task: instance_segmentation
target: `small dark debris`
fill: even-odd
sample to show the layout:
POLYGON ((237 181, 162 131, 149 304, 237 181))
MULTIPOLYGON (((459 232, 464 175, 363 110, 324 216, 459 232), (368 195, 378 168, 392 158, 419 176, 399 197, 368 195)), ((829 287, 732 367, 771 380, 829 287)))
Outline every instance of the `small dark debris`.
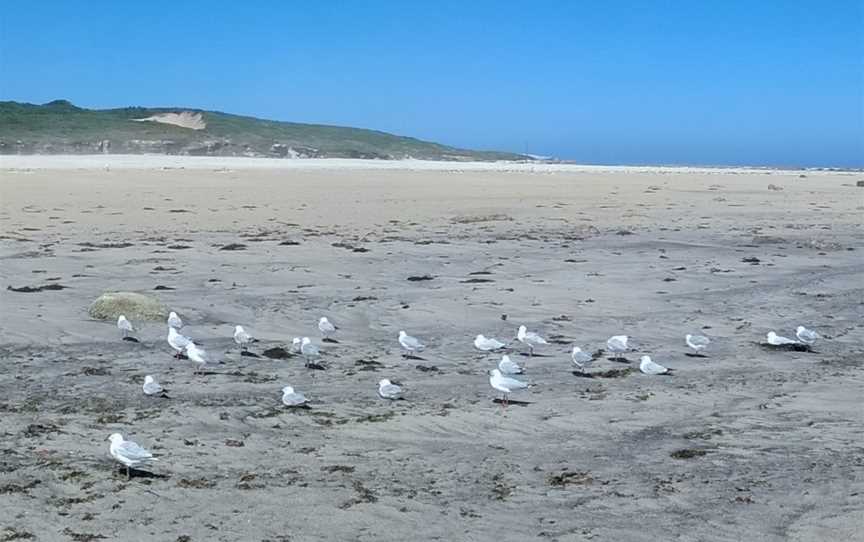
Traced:
POLYGON ((28 286, 19 287, 7 286, 8 291, 23 293, 29 293, 46 291, 59 290, 67 289, 69 287, 59 284, 47 284, 45 285, 32 287, 28 286))
POLYGON ((225 445, 229 447, 244 447, 245 443, 241 440, 235 439, 228 439, 225 441, 225 445))
POLYGON ((495 281, 491 279, 477 278, 470 278, 459 282, 469 284, 478 283, 491 283, 495 282, 495 281))
POLYGON ((286 240, 279 243, 277 244, 280 246, 297 246, 301 244, 300 242, 292 240, 286 240))
POLYGON ((233 251, 244 250, 246 249, 246 245, 239 243, 230 243, 219 248, 220 251, 233 251))
POLYGON ((329 473, 339 472, 352 473, 355 471, 355 467, 346 465, 330 465, 321 467, 321 471, 329 473))
POLYGON ((378 299, 377 297, 373 296, 357 296, 352 299, 352 302, 373 301, 378 299))
POLYGON ((703 456, 707 454, 707 450, 697 449, 682 449, 671 452, 670 457, 677 459, 690 459, 703 456))
POLYGON ((162 285, 158 285, 154 287, 154 290, 159 291, 166 291, 175 290, 175 288, 167 286, 162 285))
POLYGON ((416 369, 422 372, 439 372, 439 371, 438 367, 434 366, 419 365, 415 366, 416 369))
POLYGON ((260 356, 259 355, 247 350, 242 350, 240 353, 241 356, 246 357, 256 358, 260 358, 260 356))
POLYGON ((434 279, 435 278, 430 275, 424 275, 420 276, 410 276, 405 280, 413 282, 424 281, 429 281, 434 279))
POLYGON ((758 265, 761 261, 759 258, 755 257, 746 257, 741 260, 744 263, 750 263, 756 265, 758 265))
POLYGON ((191 249, 192 247, 188 245, 178 244, 173 244, 175 245, 170 245, 165 248, 176 250, 180 250, 191 249))
POLYGON ((626 376, 630 374, 633 370, 629 368, 615 369, 610 369, 605 371, 592 373, 595 377, 604 378, 621 378, 626 376))
POLYGON ((550 486, 557 487, 566 488, 567 485, 588 485, 592 484, 594 480, 588 472, 570 471, 565 470, 558 474, 551 474, 547 477, 547 481, 550 486))
POLYGON ((289 352, 289 351, 282 347, 274 347, 263 351, 262 354, 266 357, 272 359, 286 359, 294 356, 289 352))

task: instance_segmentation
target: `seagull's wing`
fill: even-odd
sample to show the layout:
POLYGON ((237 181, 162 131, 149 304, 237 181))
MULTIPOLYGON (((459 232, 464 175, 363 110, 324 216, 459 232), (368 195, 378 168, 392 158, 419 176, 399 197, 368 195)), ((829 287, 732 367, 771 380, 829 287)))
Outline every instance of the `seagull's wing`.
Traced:
POLYGON ((138 445, 137 443, 129 441, 125 441, 117 447, 118 454, 127 459, 134 461, 145 461, 154 459, 152 453, 138 445))
POLYGON ((512 390, 515 389, 523 389, 528 387, 527 383, 511 378, 503 377, 499 380, 501 385, 512 390))

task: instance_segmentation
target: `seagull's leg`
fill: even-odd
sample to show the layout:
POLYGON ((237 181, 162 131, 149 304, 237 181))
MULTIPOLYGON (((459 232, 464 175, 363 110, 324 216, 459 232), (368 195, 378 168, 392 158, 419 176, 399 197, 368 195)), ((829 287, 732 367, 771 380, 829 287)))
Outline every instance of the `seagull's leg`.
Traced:
POLYGON ((130 480, 131 480, 131 473, 130 468, 127 464, 126 468, 127 474, 127 481, 130 480))

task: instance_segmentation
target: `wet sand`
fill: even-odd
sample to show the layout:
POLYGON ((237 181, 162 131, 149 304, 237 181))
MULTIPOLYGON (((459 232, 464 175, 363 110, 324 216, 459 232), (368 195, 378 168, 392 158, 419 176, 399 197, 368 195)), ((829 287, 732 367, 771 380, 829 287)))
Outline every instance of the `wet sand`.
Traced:
POLYGON ((864 509, 864 251, 864 189, 854 186, 861 173, 727 169, 489 166, 345 163, 274 164, 214 159, 3 157, 0 161, 0 347, 4 369, 0 374, 0 540, 222 540, 861 540, 864 509), (198 376, 189 362, 173 360, 163 323, 136 322, 140 344, 121 341, 114 323, 90 320, 86 307, 105 290, 136 291, 156 296, 188 322, 184 330, 219 360, 198 376), (509 341, 522 323, 551 341, 529 360, 514 343, 511 357, 525 366, 530 389, 512 396, 528 405, 497 405, 486 374, 500 357, 472 349, 477 332, 509 341), (635 346, 627 364, 598 358, 589 378, 576 376, 568 353, 573 343, 594 352, 613 334, 630 334, 635 346), (160 455, 160 461, 129 481, 108 456, 107 436, 117 431, 160 455), (800 323, 826 336, 809 352, 771 351, 758 344, 770 329, 791 337, 800 323), (320 344, 325 371, 305 369, 302 358, 272 359, 262 354, 306 334, 320 344), (403 360, 395 337, 402 328, 429 344, 419 360, 403 360), (281 388, 289 383, 312 400, 309 410, 292 411, 280 405, 281 388), (241 356, 230 337, 237 323, 259 338, 254 357, 241 356), (714 339, 706 358, 688 357, 683 335, 699 332, 714 339), (676 370, 674 377, 650 377, 637 372, 642 353, 676 370), (381 378, 400 382, 406 400, 387 403, 375 394, 381 378), (140 385, 152 373, 170 390, 170 398, 144 397, 140 385), (321 343, 315 322, 324 314, 339 327, 335 343, 321 343))

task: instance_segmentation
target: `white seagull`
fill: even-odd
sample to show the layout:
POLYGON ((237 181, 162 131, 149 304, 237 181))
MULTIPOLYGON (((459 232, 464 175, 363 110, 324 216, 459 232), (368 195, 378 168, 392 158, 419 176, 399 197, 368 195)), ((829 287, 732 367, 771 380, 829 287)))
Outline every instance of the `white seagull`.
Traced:
POLYGON ((306 404, 307 400, 305 396, 301 393, 295 392, 293 386, 285 386, 282 390, 283 394, 282 401, 285 406, 292 407, 301 406, 306 404))
POLYGON ((246 350, 248 344, 255 341, 255 339, 245 331, 242 325, 236 325, 233 338, 234 338, 234 342, 240 346, 241 350, 246 350))
POLYGON ((790 339, 789 338, 777 335, 773 330, 767 334, 766 340, 769 345, 776 346, 790 345, 795 344, 799 344, 798 341, 790 339))
POLYGON ((491 386, 496 390, 502 392, 502 404, 506 405, 508 402, 508 395, 514 391, 524 389, 528 387, 528 384, 522 381, 509 377, 503 376, 499 369, 493 369, 490 373, 490 377, 489 381, 491 386))
POLYGON ((311 341, 308 337, 304 337, 301 341, 300 346, 300 353, 304 356, 305 360, 305 365, 309 367, 311 360, 319 356, 320 352, 317 346, 311 343, 311 341))
POLYGON ((803 343, 809 346, 814 344, 821 336, 816 331, 808 329, 803 326, 798 326, 796 330, 796 337, 803 343))
POLYGON ((615 355, 615 358, 623 358, 622 354, 626 353, 628 350, 628 345, 629 337, 626 335, 617 335, 609 338, 606 343, 607 349, 615 355))
POLYGON ((508 355, 503 355, 500 361, 499 360, 498 368, 501 373, 506 375, 519 374, 523 374, 523 369, 517 363, 512 361, 508 355))
POLYGON ((184 324, 180 317, 176 314, 178 313, 172 311, 169 315, 167 322, 169 326, 178 330, 182 328, 184 324))
POLYGON ((117 321, 117 326, 121 333, 123 338, 128 337, 134 330, 132 324, 126 319, 125 315, 120 314, 117 321))
POLYGON ((320 317, 318 324, 318 328, 322 335, 322 339, 328 339, 330 334, 335 333, 336 327, 329 321, 327 317, 320 317))
POLYGON ((196 364, 195 372, 197 373, 200 370, 210 361, 207 352, 190 341, 185 347, 185 351, 188 359, 196 364))
POLYGON ((506 344, 496 339, 492 338, 487 338, 482 334, 478 334, 474 341, 474 345, 476 349, 483 351, 491 351, 498 350, 505 347, 506 344))
POLYGON ((402 388, 399 386, 391 383, 390 379, 383 379, 379 381, 378 392, 379 396, 385 399, 394 400, 400 399, 402 394, 402 388))
POLYGON ((404 331, 399 331, 398 341, 402 348, 406 350, 408 355, 423 351, 425 349, 425 345, 416 338, 409 335, 404 331))
POLYGON ((164 391, 161 385, 155 379, 152 375, 146 375, 142 386, 144 394, 150 396, 160 394, 164 391))
POLYGON ((573 346, 571 353, 571 358, 573 362, 578 368, 579 372, 583 373, 590 367, 593 362, 593 356, 589 353, 584 351, 578 346, 573 346))
POLYGON ((669 374, 671 370, 663 366, 652 361, 651 357, 647 355, 643 355, 640 360, 640 372, 650 375, 654 375, 669 374))
POLYGON ((686 334, 685 337, 685 343, 697 353, 695 354, 700 354, 703 349, 707 348, 711 341, 708 337, 701 335, 686 334))
POLYGON ((109 436, 110 445, 109 450, 111 456, 126 467, 127 474, 127 478, 131 478, 131 469, 150 462, 158 461, 151 452, 143 448, 134 442, 125 440, 121 434, 114 433, 109 436))
POLYGON ((517 332, 516 339, 528 346, 529 351, 529 355, 533 356, 534 346, 539 345, 544 345, 548 344, 545 339, 535 332, 527 330, 526 326, 521 325, 517 332))
POLYGON ((169 327, 167 339, 168 343, 176 352, 175 357, 180 357, 180 355, 188 345, 192 343, 191 339, 181 334, 173 327, 169 327))

